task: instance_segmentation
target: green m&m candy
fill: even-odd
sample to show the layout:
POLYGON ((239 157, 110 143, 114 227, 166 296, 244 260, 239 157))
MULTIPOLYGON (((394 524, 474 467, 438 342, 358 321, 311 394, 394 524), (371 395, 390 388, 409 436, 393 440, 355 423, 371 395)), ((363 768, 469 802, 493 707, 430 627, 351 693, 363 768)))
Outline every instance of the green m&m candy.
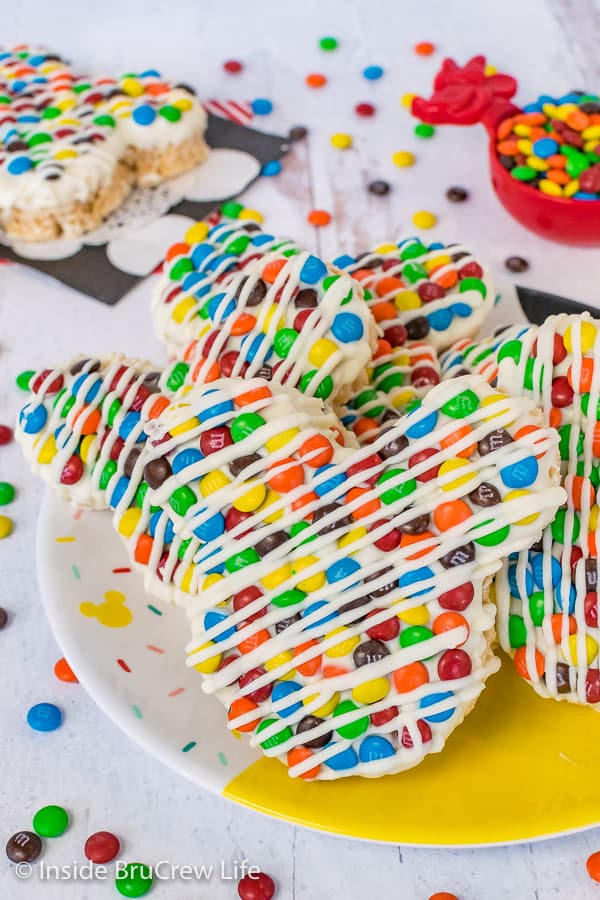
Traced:
POLYGON ((15 491, 14 487, 11 483, 7 482, 0 482, 0 505, 6 505, 10 503, 14 500, 15 495, 15 491))
MULTIPOLYGON (((551 528, 552 535, 555 541, 564 544, 567 525, 567 510, 563 508, 559 509, 552 523, 551 528)), ((570 542, 575 543, 579 537, 580 531, 580 522, 579 518, 576 514, 571 512, 572 520, 572 524, 570 542)))
POLYGON ((276 354, 283 358, 287 358, 288 355, 298 337, 298 332, 292 328, 283 328, 276 332, 273 340, 273 344, 276 354))
POLYGON ((169 499, 169 504, 176 514, 184 517, 189 509, 198 502, 198 498, 192 489, 186 485, 182 485, 175 490, 171 495, 169 499))
POLYGON ((459 419, 464 418, 472 414, 479 406, 479 400, 474 391, 468 389, 461 392, 442 405, 441 410, 449 417, 459 419))
POLYGON ((543 622, 545 614, 545 599, 543 591, 537 591, 530 595, 529 602, 529 609, 531 618, 534 625, 540 627, 543 622))
MULTIPOLYGON (((350 740, 360 736, 368 729, 370 720, 368 715, 357 718, 345 725, 338 726, 336 729, 337 733, 342 737, 350 740)), ((338 705, 334 711, 332 716, 337 717, 351 712, 358 711, 359 707, 355 703, 350 700, 343 700, 338 705)))
POLYGON ((16 379, 16 383, 19 389, 26 391, 29 389, 29 384, 32 378, 36 373, 32 370, 25 370, 17 375, 16 379))
MULTIPOLYGON (((388 505, 393 503, 409 495, 415 491, 417 486, 415 479, 408 479, 401 483, 397 484, 382 492, 381 497, 382 502, 388 505)), ((389 470, 383 473, 377 480, 377 484, 382 484, 405 473, 406 470, 399 468, 389 470)))
MULTIPOLYGON (((292 729, 288 726, 286 726, 280 731, 261 742, 261 747, 264 749, 270 749, 279 745, 290 739, 293 735, 292 729)), ((257 733, 259 733, 278 721, 277 719, 271 718, 263 720, 258 726, 257 733)))
POLYGON ((518 615, 510 615, 508 624, 509 632, 509 640, 511 648, 515 649, 526 645, 527 641, 527 629, 523 618, 518 615))
POLYGON ((260 556, 254 547, 250 547, 228 558, 225 563, 225 566, 228 572, 232 573, 240 570, 247 566, 260 561, 260 556))
POLYGON ((253 412, 247 412, 240 415, 233 419, 231 426, 231 436, 234 442, 239 442, 243 440, 259 428, 266 424, 264 418, 257 413, 253 412))
POLYGON ((497 359, 499 364, 503 359, 508 358, 512 359, 515 363, 519 363, 523 347, 521 342, 517 340, 511 340, 502 345, 498 352, 497 359))
POLYGON ((425 626, 416 625, 403 629, 400 634, 399 641, 401 647, 404 648, 431 639, 434 635, 431 629, 430 629, 425 626))
POLYGON ((69 823, 69 816, 65 809, 59 806, 53 805, 49 805, 38 810, 33 819, 33 828, 36 833, 42 837, 51 838, 61 836, 67 830, 69 823))
POLYGON ((150 867, 141 863, 129 863, 124 866, 121 866, 117 869, 115 881, 115 886, 118 892, 123 896, 127 898, 137 898, 145 896, 152 889, 153 879, 153 875, 150 867))

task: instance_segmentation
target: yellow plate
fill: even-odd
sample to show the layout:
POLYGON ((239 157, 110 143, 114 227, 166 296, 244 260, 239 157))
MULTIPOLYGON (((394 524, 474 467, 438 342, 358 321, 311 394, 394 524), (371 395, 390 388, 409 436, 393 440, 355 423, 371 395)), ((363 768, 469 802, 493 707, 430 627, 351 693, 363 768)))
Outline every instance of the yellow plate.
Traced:
POLYGON ((306 783, 289 778, 283 765, 273 760, 261 759, 228 784, 223 795, 252 808, 307 827, 368 840, 418 845, 464 845, 502 844, 552 836, 600 823, 600 715, 591 710, 540 698, 518 676, 506 658, 500 673, 492 677, 475 710, 452 736, 442 754, 430 756, 422 765, 405 773, 375 780, 348 778, 335 782, 306 783))

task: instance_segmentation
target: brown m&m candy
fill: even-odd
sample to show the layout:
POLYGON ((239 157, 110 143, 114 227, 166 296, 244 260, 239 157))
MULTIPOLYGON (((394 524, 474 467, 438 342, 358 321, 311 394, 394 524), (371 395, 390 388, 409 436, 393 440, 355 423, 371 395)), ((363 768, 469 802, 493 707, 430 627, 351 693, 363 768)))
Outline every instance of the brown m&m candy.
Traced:
POLYGON ((29 862, 33 862, 38 859, 42 852, 43 846, 42 842, 39 836, 32 832, 26 831, 20 831, 11 836, 6 845, 6 853, 8 858, 14 863, 29 862))

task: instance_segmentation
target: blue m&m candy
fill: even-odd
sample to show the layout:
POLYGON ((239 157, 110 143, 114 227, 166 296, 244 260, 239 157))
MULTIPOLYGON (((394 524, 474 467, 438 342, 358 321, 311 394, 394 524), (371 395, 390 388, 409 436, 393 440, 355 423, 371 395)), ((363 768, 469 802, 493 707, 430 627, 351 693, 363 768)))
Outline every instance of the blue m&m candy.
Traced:
POLYGON ((33 163, 27 156, 19 156, 11 159, 7 166, 8 172, 13 175, 18 175, 23 174, 33 168, 33 163))
MULTIPOLYGON (((274 704, 295 693, 300 690, 302 686, 296 682, 284 680, 276 683, 272 690, 271 699, 274 704)), ((275 711, 279 716, 286 717, 292 715, 300 709, 303 705, 301 701, 296 701, 283 708, 276 708, 275 711)))
POLYGON ((132 117, 136 124, 143 126, 148 126, 152 124, 156 117, 156 112, 154 108, 148 104, 142 104, 133 109, 132 117))
MULTIPOLYGON (((203 623, 205 631, 209 632, 214 628, 229 618, 227 614, 216 610, 210 610, 205 613, 203 623)), ((217 634, 211 634, 209 639, 215 642, 221 642, 233 636, 236 632, 235 625, 217 634)))
POLYGON ((376 65, 370 65, 365 68, 362 73, 364 77, 368 80, 376 80, 382 77, 384 72, 383 67, 376 65))
POLYGON ((358 756, 352 747, 348 747, 347 749, 330 757, 324 761, 327 767, 335 771, 340 771, 353 768, 358 765, 358 756))
POLYGON ((265 98, 258 98, 252 101, 251 105, 253 112, 257 115, 266 115, 271 113, 273 109, 273 105, 271 101, 265 98))
POLYGON ((359 749, 359 757, 360 761, 366 763, 393 756, 395 752, 393 745, 386 739, 379 735, 370 735, 361 742, 359 749))
POLYGON ((274 176, 280 173, 282 167, 280 161, 276 160, 271 160, 266 163, 261 170, 261 174, 269 177, 274 176))
POLYGON ((436 425, 438 416, 435 410, 428 414, 423 415, 420 407, 409 414, 409 420, 413 422, 406 430, 406 436, 410 438, 417 438, 426 435, 433 431, 436 425))
MULTIPOLYGON (((453 691, 433 693, 421 698, 419 702, 419 707, 423 709, 436 705, 454 697, 453 691)), ((427 721, 436 723, 440 723, 448 720, 455 713, 455 707, 450 707, 436 713, 426 714, 422 717, 427 721)))
POLYGON ((26 434, 35 434, 42 430, 46 423, 48 415, 44 406, 28 404, 21 412, 19 418, 19 425, 26 434))
POLYGON ((59 728, 62 723, 62 712, 56 705, 46 702, 37 704, 30 708, 27 714, 27 722, 32 729, 41 732, 50 732, 59 728))
POLYGON ((538 475, 539 469, 538 463, 533 455, 524 459, 504 467, 500 471, 501 478, 505 485, 510 488, 525 488, 534 483, 538 475))
POLYGON ((324 262, 315 256, 314 255, 310 255, 303 264, 299 277, 302 282, 309 284, 315 284, 321 280, 327 273, 327 268, 324 262))
POLYGON ((325 572, 327 580, 330 584, 348 577, 360 570, 361 566, 353 557, 346 557, 337 560, 328 567, 325 572))
POLYGON ((336 315, 331 327, 332 332, 337 339, 343 343, 348 343, 360 340, 364 333, 364 327, 362 322, 358 316, 352 313, 343 312, 336 315))

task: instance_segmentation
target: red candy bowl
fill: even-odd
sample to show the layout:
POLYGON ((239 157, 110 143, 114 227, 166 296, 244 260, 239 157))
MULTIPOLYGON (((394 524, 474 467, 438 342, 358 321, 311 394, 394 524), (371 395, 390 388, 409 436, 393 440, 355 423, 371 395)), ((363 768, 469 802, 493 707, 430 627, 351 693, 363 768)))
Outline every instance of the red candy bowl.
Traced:
POLYGON ((498 198, 506 210, 519 222, 530 230, 549 240, 574 246, 600 246, 600 200, 584 200, 552 196, 534 188, 512 176, 499 160, 496 145, 498 125, 505 119, 523 113, 521 109, 510 102, 517 89, 517 82, 513 77, 500 73, 486 75, 486 57, 476 56, 461 68, 452 59, 446 59, 434 81, 434 91, 430 99, 416 97, 412 104, 412 113, 422 121, 433 125, 446 124, 466 125, 483 124, 490 138, 488 153, 491 182, 498 198))

